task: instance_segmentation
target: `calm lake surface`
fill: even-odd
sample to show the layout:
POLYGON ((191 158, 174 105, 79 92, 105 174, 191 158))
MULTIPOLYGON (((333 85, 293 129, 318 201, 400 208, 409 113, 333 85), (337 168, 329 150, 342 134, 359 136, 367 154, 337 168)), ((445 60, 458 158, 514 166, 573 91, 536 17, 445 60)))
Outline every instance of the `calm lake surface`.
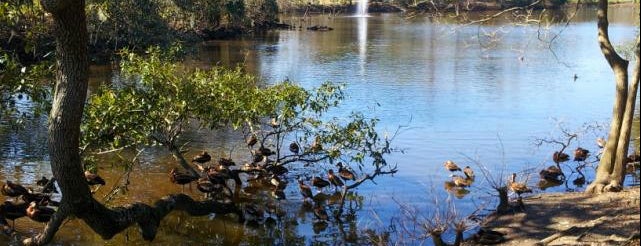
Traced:
MULTIPOLYGON (((243 64, 247 71, 271 83, 289 79, 307 88, 318 86, 324 81, 345 82, 349 98, 337 109, 330 112, 331 117, 345 116, 354 111, 364 111, 368 116, 381 118, 380 130, 392 134, 398 126, 405 126, 393 143, 404 152, 391 155, 389 162, 398 164, 399 172, 392 177, 381 177, 360 187, 357 192, 361 198, 354 221, 340 225, 332 221, 323 231, 313 227, 314 215, 304 208, 293 177, 287 190, 287 200, 278 203, 288 216, 276 225, 252 227, 236 223, 233 218, 191 217, 179 212, 173 213, 164 220, 154 243, 183 245, 198 244, 335 244, 353 231, 369 229, 380 231, 389 228, 392 221, 399 218, 399 203, 416 207, 427 216, 435 210, 434 197, 444 200, 449 196, 461 216, 495 206, 496 199, 490 195, 489 184, 478 176, 468 194, 460 198, 448 195, 442 184, 451 179, 441 164, 448 159, 478 170, 480 162, 497 177, 505 179, 513 171, 534 187, 539 181, 538 170, 552 164, 551 153, 561 147, 551 144, 536 145, 536 138, 559 138, 562 127, 577 132, 587 124, 602 126, 579 133, 578 141, 572 143, 570 150, 580 146, 597 153, 596 137, 604 137, 611 113, 614 90, 613 75, 598 47, 594 9, 582 8, 566 27, 564 22, 531 26, 513 25, 502 19, 483 25, 460 25, 445 17, 419 16, 408 20, 397 14, 376 14, 364 19, 344 16, 283 17, 281 21, 303 26, 322 25, 333 27, 334 31, 281 30, 235 40, 207 42, 198 47, 198 55, 188 62, 196 66, 243 64)), ((25 184, 34 184, 37 178, 51 174, 46 151, 46 119, 42 117, 25 122, 25 129, 17 129, 0 122, 0 180, 11 180, 25 184)), ((150 203, 167 194, 181 192, 181 188, 168 182, 167 171, 177 164, 163 148, 151 147, 146 150, 132 175, 128 193, 109 203, 115 205, 139 201, 150 203)), ((135 226, 106 243, 79 221, 70 221, 58 232, 54 243, 68 245, 98 245, 145 244, 135 226)), ((186 139, 193 139, 188 158, 201 150, 207 150, 216 157, 243 145, 240 134, 223 131, 215 133, 194 129, 186 134, 186 139)), ((610 10, 610 36, 614 44, 630 43, 638 33, 639 7, 614 5, 610 10)), ((101 200, 122 175, 121 162, 115 154, 101 158, 100 173, 109 184, 95 195, 101 200)), ((108 67, 93 67, 91 82, 93 87, 118 79, 117 74, 108 67)), ((17 219, 16 226, 20 232, 33 233, 45 226, 26 219, 17 219)), ((570 182, 544 191, 583 190, 570 182)), ((576 164, 570 163, 563 168, 571 181, 578 176, 570 171, 576 164)), ((248 159, 246 153, 240 151, 232 153, 236 160, 248 159)), ((547 19, 560 18, 574 9, 561 13, 550 13, 547 19)), ((588 182, 593 179, 593 171, 585 171, 588 182)), ((196 197, 202 196, 195 190, 191 194, 196 197)), ((319 174, 324 172, 327 165, 318 170, 319 174)), ((634 183, 630 175, 626 182, 634 183)), ((294 165, 293 172, 301 172, 294 165)))

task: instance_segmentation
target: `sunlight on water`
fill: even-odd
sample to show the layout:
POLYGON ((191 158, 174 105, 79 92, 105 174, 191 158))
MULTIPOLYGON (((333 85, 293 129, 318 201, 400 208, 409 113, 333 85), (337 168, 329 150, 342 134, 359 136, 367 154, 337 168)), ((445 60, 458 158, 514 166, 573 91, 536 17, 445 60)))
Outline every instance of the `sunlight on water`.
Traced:
MULTIPOLYGON (((614 91, 613 76, 596 43, 596 26, 593 9, 583 9, 569 25, 553 24, 539 37, 556 40, 552 45, 538 40, 538 28, 497 23, 481 26, 463 26, 441 19, 423 15, 409 20, 394 14, 373 15, 368 18, 329 17, 323 16, 311 17, 311 24, 331 26, 334 31, 320 32, 283 30, 238 40, 212 41, 202 45, 199 53, 190 63, 201 68, 215 63, 232 66, 241 63, 249 72, 261 77, 268 83, 289 79, 307 88, 312 88, 327 80, 346 83, 349 97, 339 109, 331 112, 329 117, 343 117, 356 110, 381 119, 381 130, 391 134, 400 126, 405 126, 393 143, 404 152, 391 155, 389 162, 398 164, 400 172, 392 177, 383 177, 358 189, 362 208, 356 213, 359 222, 344 226, 357 229, 385 228, 398 213, 399 202, 431 211, 434 197, 444 200, 450 197, 461 214, 468 214, 482 207, 492 207, 488 182, 479 176, 465 197, 456 198, 466 192, 449 193, 443 188, 450 179, 442 164, 447 159, 478 170, 478 162, 485 166, 500 180, 515 172, 532 186, 537 184, 539 170, 552 164, 551 154, 559 147, 551 144, 535 145, 536 138, 553 138, 561 135, 560 126, 572 130, 580 129, 584 124, 607 123, 610 116, 614 91)), ((209 217, 193 218, 181 213, 172 213, 163 223, 155 244, 271 244, 298 245, 319 242, 331 243, 342 235, 335 224, 321 230, 313 224, 313 216, 300 204, 301 197, 295 185, 290 185, 286 191, 287 199, 278 205, 289 214, 279 225, 291 224, 287 231, 277 231, 267 226, 252 228, 240 225, 231 218, 209 217)), ((12 130, 0 124, 0 179, 32 184, 41 176, 50 174, 46 150, 46 119, 36 119, 27 130, 12 130)), ((134 170, 129 191, 110 205, 118 205, 138 201, 150 203, 167 194, 181 192, 181 188, 169 182, 167 172, 177 164, 163 148, 155 147, 147 150, 134 170)), ((186 132, 184 139, 191 139, 189 157, 204 149, 218 157, 230 154, 241 164, 247 159, 242 137, 230 131, 208 132, 204 128, 186 132)), ((610 27, 611 37, 616 44, 631 40, 638 34, 638 9, 614 7, 609 11, 613 19, 610 27)), ((58 233, 55 244, 105 244, 81 222, 73 220, 58 233)), ((108 180, 108 185, 97 192, 96 197, 101 200, 122 175, 122 161, 114 156, 104 156, 99 172, 108 180)), ((572 147, 580 146, 598 152, 594 139, 605 136, 604 126, 596 130, 583 132, 572 147)), ((93 67, 92 88, 103 83, 117 83, 118 76, 107 67, 93 67)), ((126 235, 119 235, 107 244, 143 244, 136 228, 131 228, 126 235)), ((19 219, 15 222, 20 231, 32 231, 43 226, 25 219, 19 219)), ((549 188, 544 191, 582 190, 571 183, 549 188)), ((568 162, 563 166, 570 182, 578 176, 570 170, 577 162, 568 162)), ((185 187, 187 193, 195 197, 202 195, 185 187)), ((301 167, 292 167, 293 173, 302 173, 301 167)), ((593 179, 594 173, 586 173, 588 181, 593 179)))

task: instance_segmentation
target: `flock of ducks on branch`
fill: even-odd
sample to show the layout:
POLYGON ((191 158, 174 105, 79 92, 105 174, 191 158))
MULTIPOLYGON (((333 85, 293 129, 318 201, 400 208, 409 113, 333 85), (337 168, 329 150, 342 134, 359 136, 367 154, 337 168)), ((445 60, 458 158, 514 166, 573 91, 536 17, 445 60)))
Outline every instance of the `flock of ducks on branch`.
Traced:
MULTIPOLYGON (((4 196, 12 198, 12 200, 5 200, 0 206, 0 225, 7 225, 6 220, 12 220, 12 228, 15 228, 15 220, 23 217, 27 217, 34 221, 44 223, 48 222, 57 209, 53 208, 60 206, 59 201, 52 200, 52 193, 59 193, 55 185, 55 180, 43 177, 35 183, 40 187, 40 191, 35 191, 20 184, 8 180, 2 187, 0 191, 4 196)), ((106 183, 104 179, 98 175, 86 170, 84 174, 87 184, 91 186, 98 185, 105 185, 106 183)))
MULTIPOLYGON (((186 184, 191 191, 191 183, 196 182, 197 189, 208 197, 216 198, 227 200, 233 197, 234 193, 228 184, 228 180, 233 180, 236 188, 242 187, 243 182, 240 177, 241 172, 247 174, 246 182, 263 182, 270 186, 272 197, 278 200, 285 200, 285 189, 288 183, 285 176, 289 171, 285 166, 270 159, 275 152, 261 144, 259 148, 253 148, 260 142, 254 134, 246 137, 245 142, 253 155, 253 161, 236 168, 236 163, 228 158, 221 158, 212 166, 212 157, 208 152, 204 151, 194 156, 191 161, 201 173, 200 176, 179 172, 175 167, 169 171, 169 178, 171 182, 182 186, 183 191, 186 184)), ((342 163, 338 161, 336 173, 333 168, 327 171, 326 178, 319 176, 312 177, 310 184, 321 192, 326 188, 332 187, 336 190, 345 186, 347 181, 356 181, 356 175, 342 163)), ((312 189, 303 178, 299 177, 297 181, 304 202, 315 201, 312 189)), ((328 217, 323 205, 317 201, 313 208, 314 215, 320 221, 327 221, 328 217)), ((308 151, 317 152, 322 150, 321 140, 317 137, 309 147, 308 151)), ((245 204, 244 209, 247 214, 252 215, 261 211, 251 204, 245 204)), ((289 144, 289 151, 295 155, 300 154, 301 148, 296 142, 289 144)))

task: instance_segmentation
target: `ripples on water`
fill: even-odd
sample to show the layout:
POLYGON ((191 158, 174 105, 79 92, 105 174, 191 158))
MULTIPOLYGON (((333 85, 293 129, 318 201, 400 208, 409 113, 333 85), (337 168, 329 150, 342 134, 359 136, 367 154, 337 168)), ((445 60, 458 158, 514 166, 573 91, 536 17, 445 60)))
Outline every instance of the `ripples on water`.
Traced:
MULTIPOLYGON (((432 196, 444 197, 443 183, 450 178, 441 165, 447 159, 475 167, 470 159, 478 160, 496 173, 533 171, 528 183, 536 185, 538 170, 552 163, 551 154, 557 146, 534 146, 534 139, 555 137, 560 134, 557 122, 571 130, 580 128, 584 123, 607 123, 610 116, 614 89, 612 74, 596 44, 595 10, 582 10, 565 30, 559 23, 546 26, 543 38, 549 41, 554 34, 563 31, 550 47, 537 40, 537 28, 496 23, 483 26, 459 26, 447 20, 422 17, 406 20, 394 14, 375 15, 368 18, 357 18, 317 16, 310 19, 308 25, 326 25, 335 28, 331 32, 277 31, 251 38, 229 41, 213 41, 202 45, 193 65, 204 66, 213 63, 232 65, 243 61, 246 69, 271 83, 288 78, 310 89, 326 80, 346 83, 349 97, 340 108, 331 112, 331 116, 344 116, 353 111, 363 111, 381 119, 382 129, 391 132, 399 125, 407 126, 396 139, 395 145, 404 150, 405 154, 394 154, 390 159, 399 166, 399 173, 393 177, 383 177, 358 189, 366 205, 358 212, 357 229, 385 227, 397 213, 399 207, 393 199, 429 210, 432 196)), ((319 234, 313 233, 310 214, 299 213, 299 196, 295 185, 290 185, 284 207, 292 216, 286 223, 299 223, 289 231, 275 231, 267 229, 244 229, 230 220, 189 217, 178 212, 164 220, 156 243, 164 244, 175 243, 198 244, 205 240, 210 243, 267 243, 296 244, 313 241, 328 242, 340 236, 334 224, 319 234)), ((31 184, 39 177, 50 173, 46 152, 45 118, 26 123, 28 130, 14 131, 2 126, 0 178, 31 184)), ((130 192, 114 204, 138 201, 151 202, 163 195, 180 191, 180 187, 168 184, 166 172, 174 162, 164 149, 152 148, 145 154, 133 177, 130 192)), ((631 40, 638 34, 638 8, 612 7, 610 35, 615 44, 631 40)), ((219 155, 231 146, 240 146, 241 136, 229 132, 209 133, 196 130, 187 134, 187 138, 195 137, 192 150, 206 149, 219 155)), ((102 244, 100 239, 79 223, 72 222, 56 236, 59 244, 102 244)), ((478 177, 469 195, 454 201, 462 215, 474 211, 487 197, 488 184, 478 177)), ((121 175, 118 158, 110 157, 103 160, 101 174, 113 181, 121 175)), ((91 83, 95 85, 117 81, 109 67, 94 67, 91 83)), ((594 138, 605 135, 605 131, 595 131, 581 136, 571 149, 579 145, 596 152, 594 138)), ((42 227, 26 220, 17 220, 19 231, 42 227)), ((140 238, 134 227, 129 233, 133 242, 139 243, 140 238)), ((297 23, 301 18, 283 17, 283 21, 297 23)), ((122 243, 126 236, 120 234, 112 243, 122 243)), ((567 187, 559 186, 547 190, 562 191, 567 187)), ((104 197, 104 190, 98 192, 97 197, 104 197)), ((237 160, 246 156, 235 153, 237 160)))

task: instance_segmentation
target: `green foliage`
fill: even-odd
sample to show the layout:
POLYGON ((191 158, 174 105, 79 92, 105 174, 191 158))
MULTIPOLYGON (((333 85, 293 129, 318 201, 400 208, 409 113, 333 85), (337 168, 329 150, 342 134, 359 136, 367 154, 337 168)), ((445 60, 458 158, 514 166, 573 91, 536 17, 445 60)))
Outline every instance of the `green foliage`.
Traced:
POLYGON ((173 145, 182 132, 192 119, 198 119, 201 124, 210 128, 216 128, 228 125, 238 128, 246 122, 254 122, 278 108, 288 112, 287 108, 304 96, 304 90, 290 83, 285 83, 264 89, 259 88, 254 78, 242 72, 239 68, 232 70, 216 67, 205 70, 184 68, 175 63, 177 49, 163 54, 157 46, 148 50, 146 57, 127 51, 123 52, 123 59, 121 65, 124 81, 122 85, 115 85, 111 88, 103 87, 91 98, 87 107, 83 128, 85 144, 96 140, 99 146, 108 143, 114 147, 120 147, 131 144, 150 144, 156 142, 173 145), (282 102, 283 97, 291 101, 282 102))
POLYGON ((0 50, 0 117, 9 114, 24 114, 33 112, 37 116, 44 112, 48 111, 50 107, 50 90, 48 84, 48 79, 52 77, 52 66, 50 62, 42 62, 29 66, 21 64, 16 57, 1 49, 0 50), (27 99, 34 103, 35 107, 27 109, 16 107, 16 100, 27 99))

